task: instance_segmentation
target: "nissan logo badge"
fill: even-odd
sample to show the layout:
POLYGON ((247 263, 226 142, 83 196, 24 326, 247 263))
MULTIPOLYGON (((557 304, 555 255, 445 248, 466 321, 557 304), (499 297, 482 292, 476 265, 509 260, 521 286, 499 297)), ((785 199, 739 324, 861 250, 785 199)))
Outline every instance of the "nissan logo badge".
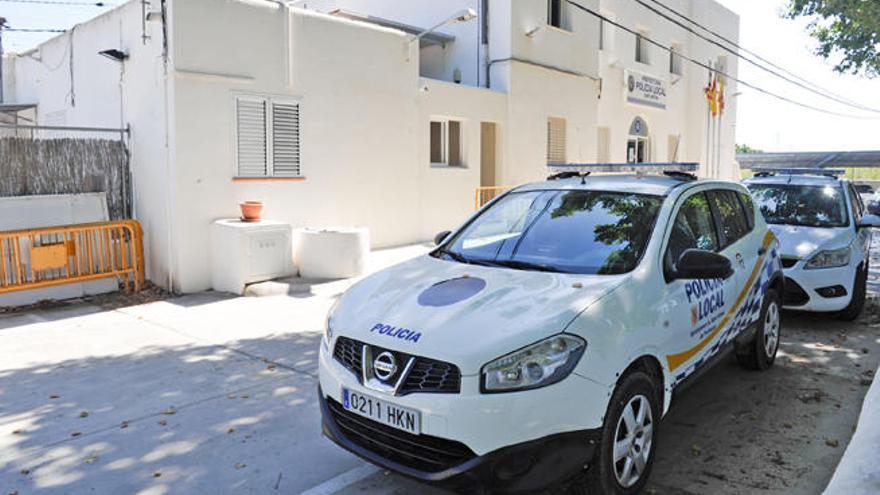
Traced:
POLYGON ((374 373, 376 377, 383 381, 387 380, 394 375, 397 370, 397 366, 396 359, 391 352, 385 351, 378 355, 373 362, 374 373))

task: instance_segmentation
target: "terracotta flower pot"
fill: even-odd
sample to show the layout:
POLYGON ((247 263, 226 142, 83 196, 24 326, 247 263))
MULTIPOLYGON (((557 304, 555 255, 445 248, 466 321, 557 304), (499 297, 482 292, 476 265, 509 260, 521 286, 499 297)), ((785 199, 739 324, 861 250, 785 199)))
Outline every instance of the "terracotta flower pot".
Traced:
POLYGON ((242 216, 242 220, 245 221, 255 222, 261 219, 262 212, 264 204, 260 201, 245 201, 240 203, 240 208, 242 216))

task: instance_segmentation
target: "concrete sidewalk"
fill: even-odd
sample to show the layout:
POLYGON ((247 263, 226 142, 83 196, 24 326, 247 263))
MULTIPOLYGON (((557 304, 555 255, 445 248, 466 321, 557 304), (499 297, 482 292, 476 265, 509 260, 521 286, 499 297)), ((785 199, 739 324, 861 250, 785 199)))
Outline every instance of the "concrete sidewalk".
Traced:
MULTIPOLYGON (((828 495, 875 495, 880 493, 880 440, 880 380, 877 376, 879 370, 875 370, 873 382, 863 403, 856 430, 843 456, 840 461, 830 482, 824 493, 828 495)), ((880 306, 877 302, 880 298, 880 230, 875 230, 872 248, 871 271, 869 277, 869 297, 874 300, 874 304, 868 305, 866 311, 880 312, 880 306)))
MULTIPOLYGON (((326 315, 337 289, 323 296, 320 290, 264 297, 237 297, 209 292, 112 310, 86 303, 0 316, 0 493, 278 493, 301 493, 360 470, 367 475, 376 471, 322 437, 317 399, 317 355, 326 315)), ((374 269, 427 251, 417 246, 375 253, 370 264, 374 269)))

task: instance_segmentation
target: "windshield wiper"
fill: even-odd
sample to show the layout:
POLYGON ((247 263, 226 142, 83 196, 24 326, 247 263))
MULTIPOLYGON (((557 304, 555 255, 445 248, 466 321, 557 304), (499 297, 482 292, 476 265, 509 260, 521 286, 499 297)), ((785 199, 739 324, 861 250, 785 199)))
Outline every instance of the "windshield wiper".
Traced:
POLYGON ((445 255, 449 257, 458 262, 466 264, 472 264, 473 261, 459 253, 448 249, 441 249, 437 251, 438 254, 445 255))
POLYGON ((564 273, 564 270, 551 266, 542 264, 513 260, 495 260, 486 263, 496 266, 499 266, 522 270, 539 271, 543 272, 564 273))

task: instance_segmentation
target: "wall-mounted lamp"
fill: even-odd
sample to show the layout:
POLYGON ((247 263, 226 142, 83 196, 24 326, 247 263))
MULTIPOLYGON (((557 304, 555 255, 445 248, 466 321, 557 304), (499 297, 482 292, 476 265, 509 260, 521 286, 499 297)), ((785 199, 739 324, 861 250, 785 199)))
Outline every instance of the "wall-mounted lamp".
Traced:
POLYGON ((103 56, 114 61, 118 62, 122 62, 128 59, 128 54, 117 49, 108 49, 98 52, 98 54, 103 56))
POLYGON ((438 29, 448 24, 453 24, 467 22, 477 17, 477 12, 473 9, 469 8, 460 11, 432 27, 416 35, 411 35, 409 41, 410 46, 414 42, 420 40, 425 36, 438 29))

